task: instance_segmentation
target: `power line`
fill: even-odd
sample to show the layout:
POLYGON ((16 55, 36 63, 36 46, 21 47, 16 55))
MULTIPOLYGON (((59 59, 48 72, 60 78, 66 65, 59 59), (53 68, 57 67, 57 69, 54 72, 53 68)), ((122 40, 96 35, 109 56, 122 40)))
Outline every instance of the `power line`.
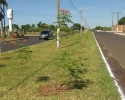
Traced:
POLYGON ((81 34, 82 32, 82 10, 80 11, 81 19, 81 34))
POLYGON ((80 14, 79 10, 75 7, 71 0, 69 0, 74 9, 80 14))
POLYGON ((114 16, 115 12, 111 13, 112 15, 112 29, 113 31, 113 26, 114 16))
POLYGON ((82 32, 82 10, 80 11, 75 7, 71 0, 69 0, 75 10, 80 14, 81 18, 81 34, 82 32))
POLYGON ((113 25, 113 21, 114 14, 117 14, 117 26, 118 24, 119 18, 119 14, 123 14, 120 12, 112 12, 114 13, 110 13, 113 15, 112 18, 112 27, 113 25))
POLYGON ((19 11, 15 11, 14 14, 15 15, 28 16, 32 16, 30 15, 35 16, 41 15, 39 16, 57 16, 55 14, 45 13, 41 13, 31 12, 19 11))
POLYGON ((116 12, 117 14, 117 26, 118 24, 119 18, 119 14, 123 14, 120 12, 116 12))

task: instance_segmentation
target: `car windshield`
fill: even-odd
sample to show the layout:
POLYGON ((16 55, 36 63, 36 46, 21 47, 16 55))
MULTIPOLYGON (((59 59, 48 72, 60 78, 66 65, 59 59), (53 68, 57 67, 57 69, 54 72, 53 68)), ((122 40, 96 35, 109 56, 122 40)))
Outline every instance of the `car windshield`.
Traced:
POLYGON ((51 32, 47 31, 42 31, 41 34, 49 34, 51 32))

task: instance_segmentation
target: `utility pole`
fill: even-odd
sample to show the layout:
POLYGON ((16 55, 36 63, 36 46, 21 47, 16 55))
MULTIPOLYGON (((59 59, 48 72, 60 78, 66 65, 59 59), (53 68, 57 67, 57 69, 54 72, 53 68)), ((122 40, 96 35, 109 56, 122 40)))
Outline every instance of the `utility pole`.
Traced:
POLYGON ((113 26, 114 14, 117 14, 117 29, 116 29, 118 32, 118 24, 119 18, 119 14, 123 14, 120 12, 115 12, 111 13, 112 15, 112 31, 113 29, 114 31, 113 26))
POLYGON ((57 12, 57 27, 59 27, 60 23, 60 0, 56 0, 57 12))
POLYGON ((60 0, 56 0, 57 12, 57 48, 61 47, 60 46, 59 40, 60 42, 60 35, 59 37, 60 31, 60 27, 59 29, 60 23, 60 0))
POLYGON ((84 19, 85 23, 85 33, 87 30, 87 22, 86 18, 84 19))
POLYGON ((112 15, 112 32, 113 30, 113 26, 114 16, 115 12, 111 13, 112 15))
POLYGON ((81 34, 82 32, 82 10, 80 11, 81 19, 81 34))
MULTIPOLYGON (((3 37, 3 18, 1 21, 1 40, 3 37)), ((2 4, 0 4, 1 11, 1 15, 3 11, 2 7, 2 4)))
POLYGON ((119 14, 123 14, 120 12, 116 12, 117 14, 117 26, 118 24, 119 18, 119 14))
POLYGON ((117 32, 119 30, 118 27, 119 15, 120 14, 122 13, 120 12, 116 12, 117 14, 117 32))
POLYGON ((118 27, 119 15, 120 14, 122 13, 120 12, 115 12, 117 15, 117 32, 119 30, 118 27))

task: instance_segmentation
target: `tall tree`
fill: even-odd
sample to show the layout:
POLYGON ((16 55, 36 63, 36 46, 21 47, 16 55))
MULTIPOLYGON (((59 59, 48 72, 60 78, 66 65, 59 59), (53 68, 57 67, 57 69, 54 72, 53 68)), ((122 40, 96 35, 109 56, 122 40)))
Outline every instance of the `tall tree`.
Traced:
POLYGON ((37 25, 38 28, 41 28, 42 24, 42 22, 40 20, 39 23, 37 25))
POLYGON ((76 30, 80 30, 81 26, 79 23, 74 23, 72 27, 72 29, 76 30))
MULTIPOLYGON (((0 0, 0 4, 4 4, 2 5, 6 6, 7 10, 8 8, 8 4, 6 0, 0 0)), ((2 9, 1 6, 0 8, 2 9)))
POLYGON ((60 12, 61 12, 60 17, 60 22, 61 26, 63 26, 67 25, 66 22, 68 23, 72 23, 73 25, 73 23, 70 18, 72 17, 70 11, 69 10, 61 9, 60 12))
POLYGON ((20 27, 16 24, 11 25, 14 26, 12 27, 18 29, 20 27))
MULTIPOLYGON (((8 10, 8 4, 6 0, 0 0, 0 5, 1 13, 3 13, 5 19, 5 11, 4 7, 5 5, 8 10)), ((4 33, 3 35, 3 21, 1 19, 1 38, 6 36, 5 35, 4 33)), ((4 32, 5 34, 5 30, 4 28, 4 32)), ((5 29, 5 24, 4 27, 5 29)))
POLYGON ((27 31, 28 30, 31 28, 30 25, 31 24, 24 24, 26 25, 21 25, 21 28, 27 31))
POLYGON ((96 25, 95 30, 103 30, 103 27, 99 26, 97 26, 96 25))
POLYGON ((33 25, 32 23, 31 28, 35 28, 36 27, 34 23, 33 25))
POLYGON ((122 17, 118 22, 119 25, 125 25, 125 17, 122 17))
POLYGON ((55 30, 56 26, 51 24, 49 27, 50 30, 55 30))

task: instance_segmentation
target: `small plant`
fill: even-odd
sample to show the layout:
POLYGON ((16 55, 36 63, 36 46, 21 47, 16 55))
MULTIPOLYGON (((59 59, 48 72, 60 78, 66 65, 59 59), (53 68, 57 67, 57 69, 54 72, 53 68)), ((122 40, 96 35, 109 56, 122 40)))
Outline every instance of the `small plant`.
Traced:
POLYGON ((17 47, 18 48, 14 51, 17 53, 17 58, 20 59, 20 63, 23 64, 27 63, 30 59, 32 61, 31 57, 31 53, 33 53, 28 49, 30 49, 26 44, 27 40, 23 40, 23 43, 21 43, 18 41, 13 40, 11 41, 10 42, 11 45, 15 44, 17 47))
POLYGON ((9 32, 9 36, 10 38, 13 32, 9 32))
POLYGON ((29 60, 32 61, 31 56, 31 51, 29 51, 29 47, 25 47, 23 48, 19 48, 21 49, 17 50, 18 56, 16 56, 20 59, 20 63, 23 64, 27 63, 29 60))
POLYGON ((57 65, 57 72, 61 72, 59 71, 58 70, 62 70, 61 69, 63 70, 62 73, 58 73, 58 77, 62 78, 62 80, 64 76, 63 84, 67 83, 67 84, 72 81, 81 80, 83 80, 83 77, 81 77, 81 74, 85 74, 86 70, 83 68, 83 64, 81 63, 82 57, 77 58, 77 59, 72 57, 71 54, 72 56, 74 52, 73 51, 71 52, 64 51, 60 56, 58 61, 56 63, 56 67, 57 65), (65 78, 66 77, 68 78, 65 78))

